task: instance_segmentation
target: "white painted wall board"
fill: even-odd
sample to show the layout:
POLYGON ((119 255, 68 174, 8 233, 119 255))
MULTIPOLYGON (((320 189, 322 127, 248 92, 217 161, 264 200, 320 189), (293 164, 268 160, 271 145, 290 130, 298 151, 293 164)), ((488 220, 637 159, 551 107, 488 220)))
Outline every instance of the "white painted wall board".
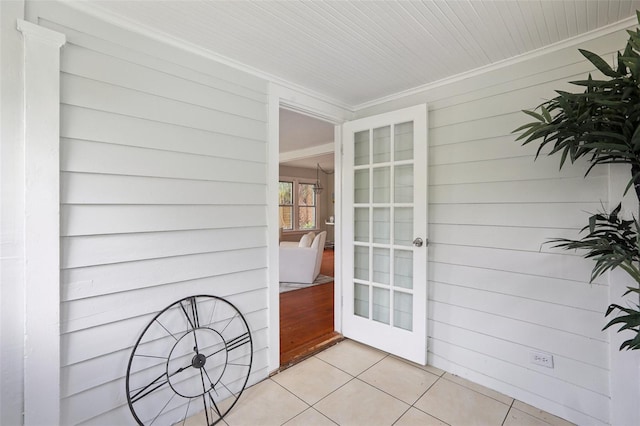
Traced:
POLYGON ((159 206, 137 205, 66 205, 62 207, 63 220, 61 226, 61 235, 68 236, 106 234, 134 232, 144 232, 197 229, 214 229, 234 227, 239 228, 247 225, 254 226, 266 226, 264 215, 265 206, 209 206, 169 205, 159 206), (154 221, 149 221, 148 217, 153 217, 154 221))
POLYGON ((74 237, 64 237, 61 241, 63 255, 60 266, 64 269, 133 261, 201 253, 206 252, 215 252, 262 247, 266 247, 266 236, 262 227, 255 227, 208 229, 146 233, 99 235, 93 235, 74 237), (124 246, 128 250, 121 250, 124 246))
POLYGON ((605 322, 601 312, 596 312, 579 308, 528 299, 524 298, 519 295, 508 295, 496 293, 489 291, 457 286, 432 281, 430 288, 430 299, 436 302, 447 303, 463 308, 474 309, 477 305, 477 300, 482 300, 484 310, 495 315, 526 322, 532 324, 555 329, 598 341, 608 342, 608 336, 601 330, 605 322))
POLYGON ((72 139, 61 139, 61 170, 68 171, 155 177, 208 180, 227 182, 238 182, 264 184, 264 179, 266 167, 263 163, 190 154, 96 142, 84 141, 72 139), (100 164, 95 164, 96 157, 101 159, 100 164))
POLYGON ((61 333, 68 333, 112 322, 119 321, 138 315, 150 314, 161 310, 174 300, 190 295, 201 294, 228 297, 267 288, 265 270, 245 271, 217 276, 188 280, 149 288, 145 288, 64 302, 63 303, 63 314, 61 320, 61 333))
POLYGON ((61 65, 61 70, 66 73, 108 83, 113 85, 183 102, 256 120, 266 121, 266 110, 264 106, 264 100, 255 100, 243 97, 231 92, 214 88, 154 69, 118 59, 100 52, 69 43, 65 49, 64 59, 61 65))
MULTIPOLYGON (((152 313, 94 327, 61 335, 61 347, 68 350, 62 352, 61 366, 65 366, 97 357, 105 353, 109 353, 132 347, 144 327, 150 322, 156 313, 152 313), (88 345, 86 342, 95 340, 99 338, 100 345, 88 345)), ((230 296, 226 298, 232 303, 245 315, 249 316, 252 312, 266 309, 265 297, 267 290, 263 288, 246 294, 230 296)), ((263 325, 250 324, 250 329, 261 329, 263 325)), ((180 298, 177 297, 165 305, 180 298)))
POLYGON ((505 136, 485 139, 478 139, 429 147, 429 166, 449 164, 455 164, 461 162, 465 162, 491 160, 524 157, 530 157, 535 155, 537 147, 531 144, 522 147, 520 143, 514 142, 513 134, 505 136))
POLYGON ((526 274, 522 274, 491 269, 449 264, 445 263, 439 263, 430 268, 429 282, 436 282, 471 288, 478 290, 484 290, 507 295, 517 296, 522 298, 541 301, 602 313, 606 310, 607 302, 608 286, 526 274))
POLYGON ((572 251, 567 252, 559 248, 554 248, 554 244, 548 244, 549 240, 557 238, 575 238, 577 229, 570 229, 496 226, 476 225, 456 225, 432 224, 430 228, 429 237, 431 243, 437 244, 460 245, 537 252, 553 253, 579 256, 579 254, 572 251))
POLYGON ((433 339, 442 341, 454 346, 458 346, 538 373, 545 380, 566 382, 583 388, 601 396, 608 397, 609 385, 609 370, 582 363, 577 363, 573 360, 554 353, 554 368, 552 369, 530 363, 530 351, 540 351, 535 346, 523 345, 496 338, 439 322, 434 320, 433 327, 433 339))
POLYGON ((266 130, 265 121, 250 119, 229 113, 220 112, 184 102, 180 102, 155 95, 151 95, 78 76, 61 73, 61 103, 109 112, 117 113, 154 121, 164 122, 197 129, 213 131, 257 140, 261 140, 266 130), (179 107, 180 113, 175 109, 179 107))
POLYGON ((555 228, 581 230, 588 222, 588 216, 603 211, 603 204, 599 202, 554 202, 546 203, 542 202, 500 203, 461 203, 453 201, 449 203, 431 203, 430 208, 430 217, 433 224, 452 224, 515 227, 546 228, 555 228))
POLYGON ((254 248, 250 249, 198 254, 140 261, 71 269, 62 271, 62 300, 67 301, 104 294, 189 280, 249 270, 264 268, 266 248, 254 248))
MULTIPOLYGON (((500 182, 515 182, 542 179, 546 180, 551 179, 582 178, 590 166, 583 159, 568 167, 564 167, 559 171, 558 158, 542 157, 537 159, 535 168, 530 167, 534 161, 534 157, 519 157, 513 158, 464 162, 453 164, 435 165, 429 168, 429 181, 432 186, 471 183, 500 182)), ((589 177, 607 176, 605 167, 591 169, 589 177)))
POLYGON ((571 194, 571 201, 581 203, 605 203, 608 187, 607 183, 608 179, 602 176, 585 179, 580 178, 546 179, 512 182, 492 182, 470 183, 451 185, 435 185, 429 187, 429 197, 430 203, 458 203, 462 204, 477 203, 550 203, 567 202, 567 194, 571 194))
POLYGON ((61 105, 61 136, 65 138, 104 142, 142 148, 150 148, 167 151, 188 153, 221 158, 241 159, 251 162, 263 162, 266 149, 266 141, 258 141, 204 130, 188 128, 166 123, 157 122, 116 114, 66 105, 61 105))
MULTIPOLYGON (((434 301, 430 301, 430 319, 479 333, 527 346, 532 346, 549 353, 558 354, 570 359, 604 369, 608 369, 607 342, 598 341, 556 329, 533 324, 515 319, 506 318, 476 309, 470 309, 434 301)), ((496 376, 506 382, 510 381, 510 377, 496 376)), ((437 351, 431 351, 437 354, 437 351)))
MULTIPOLYGON (((577 256, 562 254, 523 252, 515 250, 511 250, 464 246, 456 246, 443 244, 433 245, 438 248, 429 253, 429 261, 481 267, 506 271, 578 281, 588 283, 592 266, 592 261, 577 256)), ((594 282, 603 283, 602 277, 594 282)))
MULTIPOLYGON (((434 139, 434 143, 432 147, 445 144, 456 143, 479 139, 484 139, 503 136, 513 136, 511 132, 515 129, 522 125, 532 121, 532 120, 520 112, 512 112, 501 115, 485 118, 481 120, 462 122, 440 127, 430 127, 429 130, 430 137, 434 139)), ((437 112, 430 110, 429 112, 430 120, 437 112)), ((522 104, 523 109, 530 108, 529 106, 522 104)))
POLYGON ((266 205, 264 184, 237 182, 227 182, 203 180, 162 178, 124 175, 114 175, 91 173, 63 172, 61 176, 62 186, 61 203, 66 204, 146 204, 161 205, 168 204, 191 205, 266 205))

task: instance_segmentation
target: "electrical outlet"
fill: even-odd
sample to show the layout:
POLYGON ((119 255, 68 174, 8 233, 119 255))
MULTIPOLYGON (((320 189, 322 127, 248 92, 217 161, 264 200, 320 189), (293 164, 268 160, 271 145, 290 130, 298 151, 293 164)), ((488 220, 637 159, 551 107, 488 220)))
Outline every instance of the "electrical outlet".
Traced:
POLYGON ((534 364, 540 365, 549 368, 554 368, 553 359, 553 355, 544 352, 530 351, 530 362, 534 364))

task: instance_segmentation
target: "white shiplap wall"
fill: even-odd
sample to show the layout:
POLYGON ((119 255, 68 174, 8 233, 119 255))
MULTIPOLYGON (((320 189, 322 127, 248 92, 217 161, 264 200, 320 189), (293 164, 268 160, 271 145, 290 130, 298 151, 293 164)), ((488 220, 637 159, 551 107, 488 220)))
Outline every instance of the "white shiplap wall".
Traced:
MULTIPOLYGON (((608 193, 608 168, 594 169, 585 180, 586 163, 570 165, 558 171, 559 157, 542 157, 534 162, 535 147, 521 147, 510 132, 529 120, 519 110, 529 109, 554 96, 553 89, 570 89, 569 81, 583 78, 593 67, 579 55, 575 46, 481 73, 459 81, 435 86, 423 92, 358 111, 361 117, 424 102, 429 104, 429 239, 429 363, 502 392, 580 424, 607 424, 610 418, 609 359, 608 333, 599 331, 606 322, 603 315, 609 302, 605 278, 594 284, 587 283, 593 263, 573 253, 555 250, 543 243, 551 237, 576 237, 589 214, 607 207, 610 198, 620 195, 608 193), (554 358, 554 369, 531 364, 529 357, 533 350, 551 353, 554 358)), ((622 32, 581 43, 579 47, 597 52, 610 59, 616 49, 624 47, 626 35, 622 32)))
POLYGON ((62 424, 127 424, 133 421, 125 401, 124 378, 131 346, 154 313, 178 299, 191 294, 212 294, 227 298, 245 314, 253 334, 255 352, 251 382, 267 377, 268 322, 266 223, 267 183, 267 82, 122 29, 58 3, 29 2, 29 20, 68 36, 61 58, 61 283, 61 400, 62 424))

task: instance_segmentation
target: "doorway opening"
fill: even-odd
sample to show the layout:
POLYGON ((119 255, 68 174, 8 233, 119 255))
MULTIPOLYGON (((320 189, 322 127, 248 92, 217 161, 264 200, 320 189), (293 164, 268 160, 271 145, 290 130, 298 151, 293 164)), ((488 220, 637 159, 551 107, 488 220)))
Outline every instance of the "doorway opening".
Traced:
MULTIPOLYGON (((335 237, 335 159, 334 124, 280 107, 279 114, 279 197, 280 245, 297 248, 303 239, 312 240, 322 235, 322 246, 317 254, 320 265, 319 275, 310 283, 280 282, 280 367, 284 368, 342 339, 335 329, 334 315, 335 257, 334 245, 335 237)), ((310 268, 285 255, 287 249, 281 249, 280 259, 282 276, 282 268, 310 268)), ((303 273, 308 271, 295 271, 303 273)))

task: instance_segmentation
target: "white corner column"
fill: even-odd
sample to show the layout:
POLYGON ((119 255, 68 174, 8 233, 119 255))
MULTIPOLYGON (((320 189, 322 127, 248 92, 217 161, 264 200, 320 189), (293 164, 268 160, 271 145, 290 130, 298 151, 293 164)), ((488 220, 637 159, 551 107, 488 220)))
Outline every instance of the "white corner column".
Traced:
POLYGON ((24 103, 25 173, 24 189, 25 205, 25 251, 24 255, 25 299, 24 405, 24 425, 43 425, 58 424, 60 420, 60 203, 59 117, 60 87, 60 48, 65 42, 65 36, 26 21, 18 20, 17 26, 24 39, 24 103))

